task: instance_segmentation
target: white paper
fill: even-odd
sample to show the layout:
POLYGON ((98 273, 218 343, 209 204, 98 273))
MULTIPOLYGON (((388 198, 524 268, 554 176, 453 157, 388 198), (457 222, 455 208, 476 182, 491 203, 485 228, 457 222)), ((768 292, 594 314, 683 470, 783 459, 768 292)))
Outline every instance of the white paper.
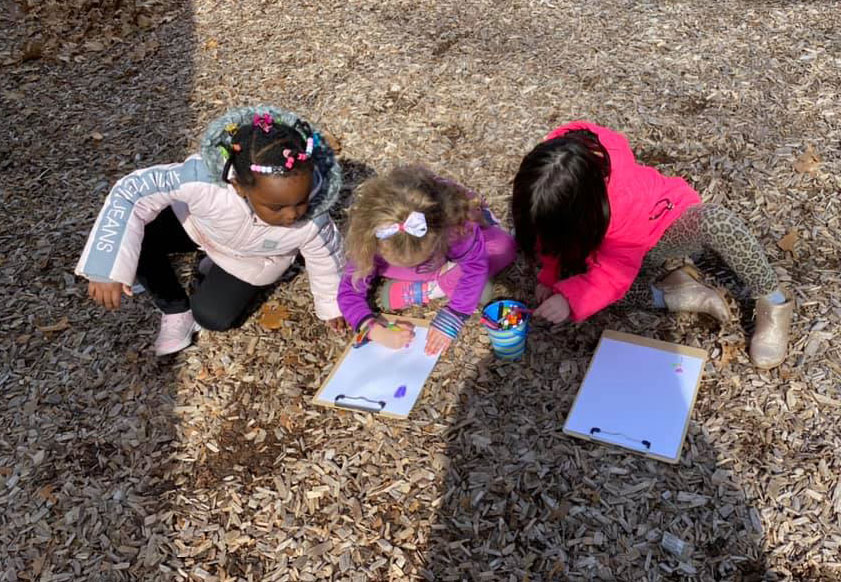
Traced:
POLYGON ((677 461, 704 359, 603 337, 565 425, 565 430, 598 440, 677 461), (650 446, 646 447, 643 441, 647 441, 650 446))
POLYGON ((321 393, 315 399, 315 403, 344 406, 407 417, 421 392, 423 385, 437 362, 439 356, 427 356, 424 352, 428 331, 428 327, 416 326, 414 339, 408 348, 393 350, 372 342, 357 348, 352 348, 321 393))

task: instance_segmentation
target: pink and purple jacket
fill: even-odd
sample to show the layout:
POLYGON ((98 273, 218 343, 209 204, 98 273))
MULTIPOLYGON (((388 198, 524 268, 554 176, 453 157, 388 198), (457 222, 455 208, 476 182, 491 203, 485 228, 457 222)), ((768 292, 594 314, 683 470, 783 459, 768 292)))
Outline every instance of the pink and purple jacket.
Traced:
POLYGON ((376 256, 372 273, 354 285, 353 281, 354 265, 348 260, 339 288, 338 303, 343 315, 348 323, 353 329, 357 329, 361 323, 374 315, 367 301, 368 292, 376 277, 384 277, 401 280, 422 281, 433 279, 447 261, 457 264, 461 270, 461 275, 448 304, 449 309, 465 318, 476 310, 485 284, 489 278, 489 260, 482 226, 473 222, 468 222, 461 236, 453 236, 445 257, 436 257, 414 268, 397 267, 388 263, 380 256, 376 256))
POLYGON ((601 244, 586 260, 587 272, 558 281, 559 265, 555 257, 540 255, 541 268, 537 280, 566 298, 569 303, 573 321, 581 321, 620 299, 626 294, 637 275, 647 252, 655 246, 666 230, 688 207, 701 203, 698 193, 682 178, 664 176, 654 168, 638 164, 626 138, 622 134, 586 121, 577 121, 562 126, 551 132, 546 139, 553 139, 573 130, 588 130, 596 134, 609 155, 611 168, 607 188, 611 216, 606 234, 601 244))

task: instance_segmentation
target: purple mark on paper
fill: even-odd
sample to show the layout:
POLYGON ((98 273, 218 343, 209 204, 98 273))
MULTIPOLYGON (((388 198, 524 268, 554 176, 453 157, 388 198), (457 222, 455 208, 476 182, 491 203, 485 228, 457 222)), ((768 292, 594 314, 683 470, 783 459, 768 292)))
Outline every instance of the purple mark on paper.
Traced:
POLYGON ((407 390, 405 385, 400 385, 402 386, 399 386, 394 394, 394 398, 401 398, 405 396, 407 390))

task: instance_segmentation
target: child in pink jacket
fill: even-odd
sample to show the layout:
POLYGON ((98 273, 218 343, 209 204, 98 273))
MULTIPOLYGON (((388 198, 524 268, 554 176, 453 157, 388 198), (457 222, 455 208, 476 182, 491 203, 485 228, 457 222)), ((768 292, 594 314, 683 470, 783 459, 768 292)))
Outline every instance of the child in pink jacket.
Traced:
POLYGON ((157 356, 173 353, 189 346, 197 329, 225 330, 239 323, 262 288, 277 281, 299 253, 305 258, 317 316, 335 329, 344 326, 336 298, 343 262, 342 239, 327 211, 337 200, 342 177, 332 151, 309 124, 291 113, 271 106, 233 109, 211 123, 202 140, 202 153, 178 164, 160 165, 134 172, 116 182, 98 216, 75 272, 89 280, 90 298, 111 310, 119 306, 122 294, 129 294, 136 279, 143 285, 162 314, 160 331, 154 345, 157 356), (200 268, 204 277, 193 294, 188 296, 171 266, 169 254, 200 250, 208 254, 200 268))
POLYGON ((760 245, 736 216, 718 205, 702 204, 700 197, 683 179, 663 176, 656 169, 638 164, 624 135, 588 122, 578 121, 557 128, 524 158, 514 181, 512 206, 517 242, 526 252, 539 258, 542 267, 538 276, 536 315, 557 323, 569 318, 579 322, 621 299, 625 304, 706 313, 723 322, 730 318, 729 307, 718 292, 696 280, 688 270, 679 269, 658 280, 665 259, 689 255, 706 247, 718 253, 756 297, 756 330, 750 346, 750 357, 758 368, 772 368, 785 359, 793 303, 786 299, 760 245))

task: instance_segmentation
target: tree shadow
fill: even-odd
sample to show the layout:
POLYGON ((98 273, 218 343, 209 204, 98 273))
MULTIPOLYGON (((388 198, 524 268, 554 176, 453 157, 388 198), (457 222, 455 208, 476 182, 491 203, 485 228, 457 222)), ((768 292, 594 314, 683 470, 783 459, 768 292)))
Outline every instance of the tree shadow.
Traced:
MULTIPOLYGON (((755 581, 780 579, 769 569, 764 553, 760 517, 730 469, 731 460, 711 442, 702 419, 691 421, 679 464, 671 465, 613 447, 579 440, 563 434, 562 429, 599 338, 605 328, 694 345, 695 341, 675 337, 667 325, 641 330, 613 309, 577 326, 553 326, 537 323, 529 334, 528 351, 521 362, 504 362, 487 355, 461 386, 458 418, 447 434, 449 463, 422 571, 427 580, 704 580, 755 581), (662 542, 667 533, 688 545, 684 556, 677 556, 662 542)), ((718 378, 708 362, 693 415, 696 420, 710 409, 709 401, 715 397, 718 378)))
POLYGON ((0 481, 17 483, 14 494, 0 499, 0 580, 109 580, 159 579, 174 518, 164 494, 171 486, 163 471, 166 459, 177 452, 180 357, 158 360, 148 352, 158 319, 145 300, 125 301, 118 313, 105 313, 86 298, 86 284, 73 278, 73 269, 105 196, 115 180, 137 168, 181 161, 191 153, 196 118, 190 105, 193 79, 194 22, 191 2, 148 3, 78 0, 64 3, 0 3, 0 65, 4 81, 0 96, 7 133, 0 147, 4 217, 0 230, 3 247, 0 263, 0 285, 4 298, 0 319, 7 322, 0 345, 2 356, 0 423, 5 427, 0 446, 0 481))

